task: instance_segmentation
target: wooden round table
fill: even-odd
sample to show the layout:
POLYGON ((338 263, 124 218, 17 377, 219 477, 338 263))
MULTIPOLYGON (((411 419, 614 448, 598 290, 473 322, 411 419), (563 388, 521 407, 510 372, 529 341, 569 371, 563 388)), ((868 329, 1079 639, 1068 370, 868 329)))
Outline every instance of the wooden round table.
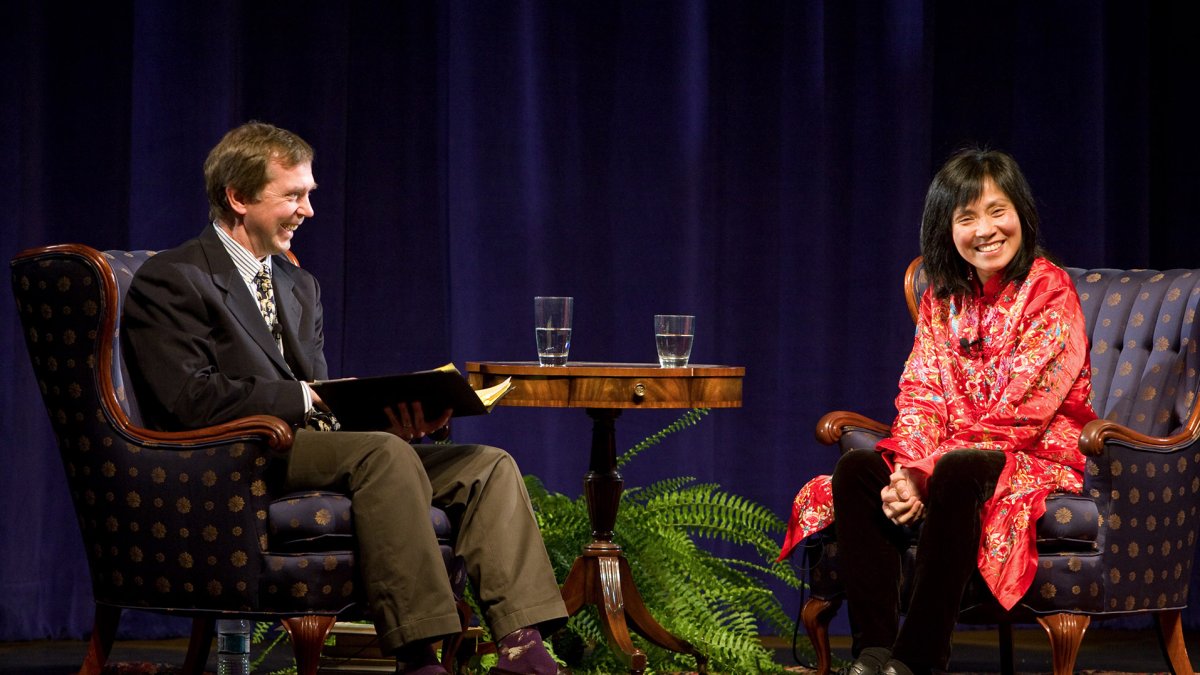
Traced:
POLYGON ((564 408, 584 408, 594 422, 589 467, 584 477, 584 492, 588 506, 593 538, 573 564, 561 591, 569 614, 574 614, 585 604, 596 604, 605 635, 634 674, 644 673, 646 654, 631 643, 629 627, 663 648, 695 656, 699 672, 706 673, 706 659, 690 643, 668 632, 650 615, 632 579, 629 565, 612 538, 624 480, 616 468, 615 419, 627 408, 722 408, 741 407, 743 366, 693 365, 682 368, 661 368, 654 364, 569 363, 565 366, 541 366, 534 362, 467 362, 467 377, 473 388, 489 387, 511 376, 515 386, 499 404, 509 406, 564 408))

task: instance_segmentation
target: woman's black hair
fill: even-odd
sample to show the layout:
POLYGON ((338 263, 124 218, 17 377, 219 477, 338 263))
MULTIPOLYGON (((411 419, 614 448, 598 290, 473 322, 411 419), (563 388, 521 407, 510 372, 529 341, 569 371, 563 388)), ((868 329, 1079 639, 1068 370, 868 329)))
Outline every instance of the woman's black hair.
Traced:
POLYGON ((959 253, 953 241, 952 226, 955 211, 977 200, 982 193, 985 180, 990 179, 1010 200, 1019 218, 1022 236, 1019 250, 1003 272, 1004 284, 1025 277, 1034 261, 1042 252, 1039 243, 1039 220, 1036 207, 1030 188, 1016 161, 1004 152, 979 148, 968 148, 955 153, 934 176, 927 193, 921 227, 921 249, 925 270, 936 297, 943 298, 953 295, 963 295, 971 292, 970 274, 972 267, 959 253))

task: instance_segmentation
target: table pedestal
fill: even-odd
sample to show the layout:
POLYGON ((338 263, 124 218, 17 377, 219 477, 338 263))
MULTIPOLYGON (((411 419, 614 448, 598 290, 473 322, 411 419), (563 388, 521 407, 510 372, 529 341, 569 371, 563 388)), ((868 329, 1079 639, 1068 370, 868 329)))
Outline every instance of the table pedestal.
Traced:
POLYGON ((565 366, 541 367, 534 362, 467 362, 468 377, 474 389, 491 386, 509 377, 515 386, 499 405, 551 408, 584 408, 593 421, 589 469, 583 480, 593 540, 575 561, 561 590, 569 614, 575 614, 585 603, 597 606, 602 629, 614 651, 628 666, 631 673, 642 674, 646 667, 646 654, 632 644, 630 629, 662 648, 695 656, 699 673, 706 673, 707 660, 692 645, 668 632, 651 616, 633 581, 629 564, 612 538, 623 488, 623 478, 617 470, 615 446, 615 421, 623 409, 740 408, 744 368, 737 366, 695 365, 682 368, 661 368, 656 364, 570 363, 565 366))
POLYGON ((597 606, 601 626, 610 644, 634 674, 644 673, 647 655, 632 644, 629 628, 633 629, 651 642, 669 650, 692 655, 696 658, 698 673, 706 673, 707 659, 688 642, 668 632, 649 613, 633 581, 629 565, 619 546, 613 542, 613 531, 624 481, 616 466, 615 441, 615 421, 621 410, 588 408, 586 413, 593 419, 593 433, 589 469, 584 480, 585 496, 589 511, 593 540, 575 561, 561 590, 568 613, 574 615, 585 603, 597 606))

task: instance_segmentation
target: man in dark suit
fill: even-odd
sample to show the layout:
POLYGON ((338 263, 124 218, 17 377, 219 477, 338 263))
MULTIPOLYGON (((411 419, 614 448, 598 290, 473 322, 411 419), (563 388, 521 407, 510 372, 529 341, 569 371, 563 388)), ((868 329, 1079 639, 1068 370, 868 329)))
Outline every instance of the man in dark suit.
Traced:
POLYGON ((153 257, 141 267, 128 292, 122 326, 132 378, 148 424, 168 431, 206 426, 253 414, 274 414, 297 428, 285 475, 293 489, 332 488, 350 493, 367 598, 383 651, 397 655, 399 673, 442 674, 430 643, 459 631, 459 618, 428 513, 431 502, 460 516, 456 552, 462 555, 501 653, 495 673, 554 673, 558 668, 543 647, 540 631, 562 623, 565 609, 516 464, 503 450, 480 445, 421 445, 418 440, 445 427, 452 411, 428 421, 418 403, 389 409, 390 433, 333 431, 339 426, 307 382, 327 378, 319 287, 314 277, 283 256, 304 220, 313 216, 312 148, 292 132, 254 121, 230 131, 210 153, 204 168, 212 222, 198 237, 153 257))

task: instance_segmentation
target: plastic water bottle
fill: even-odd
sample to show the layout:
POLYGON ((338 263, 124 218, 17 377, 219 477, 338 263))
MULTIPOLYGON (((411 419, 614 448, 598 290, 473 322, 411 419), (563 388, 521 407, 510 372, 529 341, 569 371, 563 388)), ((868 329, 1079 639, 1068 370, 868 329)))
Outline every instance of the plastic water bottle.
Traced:
POLYGON ((218 675, 249 675, 250 671, 249 655, 251 638, 250 621, 242 619, 222 619, 217 621, 217 640, 218 660, 217 671, 218 675))

